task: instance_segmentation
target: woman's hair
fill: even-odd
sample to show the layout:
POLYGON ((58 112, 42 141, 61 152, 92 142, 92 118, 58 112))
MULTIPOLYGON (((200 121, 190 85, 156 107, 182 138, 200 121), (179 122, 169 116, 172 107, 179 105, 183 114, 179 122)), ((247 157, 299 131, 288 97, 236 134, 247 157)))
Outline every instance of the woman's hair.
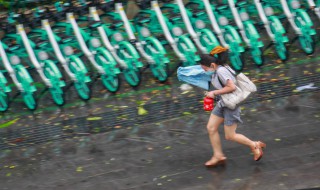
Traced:
POLYGON ((217 46, 211 50, 210 53, 211 54, 200 54, 200 64, 205 66, 210 67, 212 62, 218 65, 222 65, 226 64, 226 63, 228 59, 228 53, 227 51, 228 49, 221 46, 217 46))

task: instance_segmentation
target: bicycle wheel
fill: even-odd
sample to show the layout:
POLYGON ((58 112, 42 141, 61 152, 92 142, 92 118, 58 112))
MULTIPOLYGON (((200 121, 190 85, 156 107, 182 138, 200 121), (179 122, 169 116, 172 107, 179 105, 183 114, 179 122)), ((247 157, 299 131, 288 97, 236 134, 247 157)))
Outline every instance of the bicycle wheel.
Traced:
POLYGON ((262 54, 261 48, 257 47, 252 49, 251 48, 251 52, 252 58, 255 63, 258 67, 262 66, 264 61, 262 54))
POLYGON ((244 67, 243 54, 236 54, 232 52, 230 52, 230 58, 231 66, 232 66, 234 70, 238 71, 242 71, 244 67))
POLYGON ((125 69, 123 73, 126 81, 127 81, 129 85, 133 87, 137 87, 140 84, 141 80, 140 81, 141 77, 141 74, 139 69, 134 70, 132 69, 125 69))
POLYGON ((91 92, 87 84, 83 81, 77 81, 77 83, 76 81, 74 85, 76 89, 76 91, 77 91, 80 98, 84 100, 89 100, 91 97, 91 92))
POLYGON ((33 110, 35 110, 37 107, 37 103, 35 99, 34 94, 30 92, 24 92, 23 95, 23 99, 25 103, 28 108, 28 109, 33 110))
POLYGON ((65 104, 65 100, 63 90, 59 87, 52 87, 54 88, 50 88, 49 90, 53 99, 54 103, 58 105, 59 106, 61 106, 65 104))
POLYGON ((309 55, 309 54, 313 54, 315 49, 315 42, 312 37, 313 36, 307 35, 301 35, 303 36, 299 36, 299 40, 301 47, 305 53, 309 55))
POLYGON ((154 77, 155 75, 157 79, 161 82, 165 82, 167 80, 168 76, 168 65, 167 63, 164 63, 156 65, 151 65, 151 72, 152 70, 154 77))
POLYGON ((288 59, 288 52, 284 43, 282 42, 276 42, 275 45, 276 52, 279 58, 284 61, 288 59))
POLYGON ((9 107, 9 100, 8 95, 4 92, 0 92, 0 111, 2 112, 6 111, 9 107))
POLYGON ((119 75, 102 75, 101 78, 103 84, 107 89, 109 91, 113 93, 118 91, 120 86, 120 82, 119 75))

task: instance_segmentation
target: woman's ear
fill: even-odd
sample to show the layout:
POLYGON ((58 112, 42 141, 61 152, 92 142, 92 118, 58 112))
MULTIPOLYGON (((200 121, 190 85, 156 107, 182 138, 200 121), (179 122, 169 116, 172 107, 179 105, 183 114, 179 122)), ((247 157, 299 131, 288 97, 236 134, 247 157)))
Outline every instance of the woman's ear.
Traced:
POLYGON ((211 63, 211 68, 216 69, 216 65, 217 66, 215 63, 211 63))

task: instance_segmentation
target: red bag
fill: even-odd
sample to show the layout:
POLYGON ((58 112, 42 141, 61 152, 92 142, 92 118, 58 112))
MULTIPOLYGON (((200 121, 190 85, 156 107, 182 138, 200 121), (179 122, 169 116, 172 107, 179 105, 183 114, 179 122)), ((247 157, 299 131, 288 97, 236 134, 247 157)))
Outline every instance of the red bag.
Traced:
POLYGON ((214 99, 209 97, 205 97, 203 103, 203 107, 205 111, 212 111, 214 107, 214 99))

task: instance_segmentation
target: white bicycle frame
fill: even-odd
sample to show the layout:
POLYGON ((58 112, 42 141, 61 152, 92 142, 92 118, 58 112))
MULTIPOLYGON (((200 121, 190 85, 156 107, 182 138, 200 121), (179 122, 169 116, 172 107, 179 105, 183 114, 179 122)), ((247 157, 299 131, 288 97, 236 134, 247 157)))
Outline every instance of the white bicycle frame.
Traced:
POLYGON ((41 78, 48 87, 52 87, 52 85, 50 81, 45 75, 43 71, 43 69, 36 57, 34 52, 31 46, 28 38, 25 31, 23 26, 22 24, 18 24, 17 27, 18 34, 21 36, 23 43, 29 56, 29 58, 32 63, 36 69, 39 74, 41 78))
MULTIPOLYGON (((102 41, 105 46, 110 52, 118 63, 119 63, 121 67, 126 69, 128 67, 126 63, 117 55, 116 50, 112 44, 110 42, 107 35, 106 34, 102 26, 101 26, 97 28, 100 36, 102 40, 102 41)), ((90 15, 95 21, 99 21, 101 20, 97 12, 96 7, 90 7, 89 9, 90 15)))
POLYGON ((275 42, 275 37, 273 33, 271 32, 270 23, 264 11, 262 4, 261 4, 260 0, 254 0, 255 5, 258 11, 260 19, 261 19, 264 24, 265 30, 266 28, 267 33, 273 42, 275 42))
POLYGON ((309 0, 307 1, 311 9, 312 6, 314 9, 314 11, 318 18, 320 19, 320 8, 316 6, 315 2, 313 1, 315 0, 309 0))
POLYGON ((287 0, 280 0, 282 7, 287 18, 289 22, 294 30, 296 34, 301 35, 302 33, 299 27, 298 28, 294 21, 294 16, 292 12, 290 10, 288 5, 287 0))
POLYGON ((104 68, 97 64, 97 63, 94 58, 94 52, 91 52, 87 46, 79 29, 79 27, 74 18, 73 13, 67 13, 67 18, 69 22, 72 26, 73 30, 79 44, 81 49, 85 55, 89 60, 93 66, 97 69, 100 74, 105 74, 104 68))
POLYGON ((210 6, 209 0, 203 0, 203 2, 205 6, 206 11, 208 16, 213 29, 217 35, 222 45, 223 46, 227 48, 230 46, 226 43, 226 42, 223 36, 223 32, 220 27, 218 23, 217 24, 217 20, 211 8, 211 4, 210 6))
POLYGON ((48 20, 44 19, 46 20, 42 20, 42 26, 45 31, 46 29, 47 36, 48 34, 49 41, 53 48, 54 52, 57 57, 58 60, 61 64, 65 70, 66 72, 73 81, 76 81, 76 77, 75 76, 70 70, 68 66, 69 62, 63 55, 56 40, 55 39, 53 32, 48 20))
POLYGON ((245 32, 243 24, 240 16, 238 10, 235 5, 234 0, 228 0, 228 3, 232 12, 234 19, 239 29, 243 39, 244 39, 245 43, 250 47, 251 47, 250 41, 247 36, 245 32))
POLYGON ((181 15, 186 26, 187 30, 191 37, 194 41, 195 43, 201 51, 203 53, 208 53, 206 49, 201 43, 198 35, 195 31, 192 25, 188 16, 184 5, 182 0, 176 0, 176 4, 178 5, 180 12, 181 15))
MULTIPOLYGON (((116 12, 120 15, 125 27, 126 33, 127 33, 130 40, 136 40, 136 38, 133 32, 126 14, 122 5, 122 3, 116 3, 115 6, 116 12)), ((135 43, 136 47, 141 54, 147 61, 147 62, 151 64, 155 64, 155 62, 152 58, 152 57, 147 54, 143 48, 143 45, 138 41, 135 43)))
POLYGON ((176 42, 172 36, 169 30, 168 26, 167 26, 162 14, 161 10, 157 1, 151 1, 151 6, 156 13, 157 17, 162 29, 167 40, 173 49, 176 54, 182 61, 186 61, 186 59, 185 57, 179 50, 176 42))
POLYGON ((17 87, 18 89, 19 90, 23 92, 25 90, 22 87, 22 85, 18 80, 16 76, 16 72, 15 71, 12 67, 7 56, 5 51, 3 47, 1 41, 0 43, 0 55, 2 59, 3 65, 4 63, 4 66, 8 72, 13 81, 17 87))

